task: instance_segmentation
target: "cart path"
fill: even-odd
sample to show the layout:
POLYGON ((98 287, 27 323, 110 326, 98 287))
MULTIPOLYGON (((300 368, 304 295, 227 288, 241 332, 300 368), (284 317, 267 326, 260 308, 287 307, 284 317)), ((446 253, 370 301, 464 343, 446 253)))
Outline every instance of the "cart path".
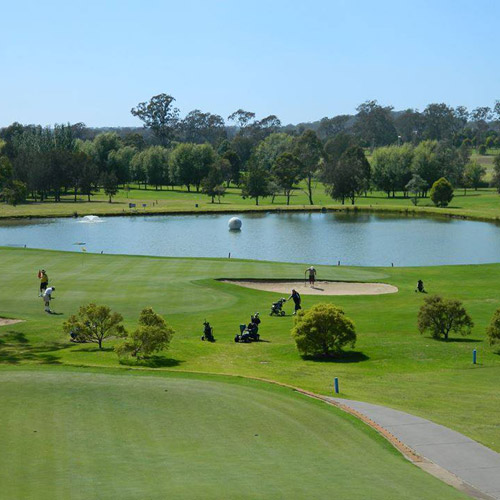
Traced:
MULTIPOLYGON (((472 496, 478 498, 500 500, 500 454, 461 434, 439 424, 407 413, 382 406, 339 398, 327 397, 326 399, 348 411, 352 410, 368 419, 389 433, 406 446, 422 457, 443 469, 451 473, 466 484, 462 489, 472 496), (469 490, 468 485, 473 486, 469 490)), ((433 474, 439 476, 439 472, 428 470, 433 474)), ((422 464, 423 470, 429 468, 422 464)))

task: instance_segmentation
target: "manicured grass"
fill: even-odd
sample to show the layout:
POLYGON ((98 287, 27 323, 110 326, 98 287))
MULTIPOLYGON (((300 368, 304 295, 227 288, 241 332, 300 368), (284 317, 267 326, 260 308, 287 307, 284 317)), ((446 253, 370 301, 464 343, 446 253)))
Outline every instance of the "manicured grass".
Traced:
POLYGON ((61 331, 61 323, 81 305, 91 301, 107 304, 124 315, 127 328, 134 329, 141 308, 151 306, 166 317, 176 330, 170 351, 134 368, 207 372, 252 376, 280 381, 324 394, 332 394, 333 377, 340 377, 341 396, 383 404, 422 416, 448 426, 500 452, 500 428, 497 420, 500 407, 500 355, 485 342, 485 327, 500 304, 499 285, 500 265, 431 267, 427 268, 354 268, 317 266, 319 278, 361 281, 383 281, 399 287, 399 293, 379 296, 339 297, 302 297, 305 309, 318 301, 332 302, 342 307, 357 325, 358 341, 354 351, 337 363, 301 359, 290 336, 292 317, 271 318, 267 315, 270 303, 280 295, 218 282, 214 278, 296 278, 304 275, 304 265, 232 260, 163 258, 82 254, 19 249, 0 249, 0 274, 3 278, 0 293, 1 315, 24 319, 25 323, 0 328, 0 362, 6 365, 39 364, 65 364, 101 367, 120 367, 113 350, 98 351, 95 345, 72 345, 61 331), (419 277, 430 292, 463 300, 476 325, 471 337, 442 342, 420 335, 416 328, 416 316, 424 296, 413 291, 419 277), (234 344, 233 338, 238 328, 255 310, 262 314, 261 335, 268 342, 246 345, 234 344), (46 268, 56 290, 54 308, 61 316, 45 316, 38 292, 37 269, 46 268), (205 317, 214 326, 217 343, 209 344, 199 341, 205 317), (472 365, 472 351, 478 349, 479 365, 472 365))
POLYGON ((75 499, 198 498, 211 499, 256 498, 457 499, 467 497, 410 464, 374 431, 339 410, 280 387, 237 379, 229 380, 218 377, 142 376, 60 370, 0 370, 2 404, 0 408, 2 452, 0 456, 0 498, 75 499))
POLYGON ((121 190, 111 205, 102 193, 95 195, 92 202, 88 202, 82 197, 75 203, 71 194, 64 197, 61 203, 50 202, 21 204, 15 207, 0 203, 0 218, 19 217, 50 217, 80 215, 90 215, 146 213, 213 212, 225 211, 240 212, 248 210, 302 210, 328 208, 334 210, 388 211, 407 214, 433 214, 500 221, 500 197, 494 189, 467 190, 466 196, 462 189, 456 189, 454 198, 449 207, 436 209, 429 198, 421 199, 416 207, 400 193, 394 198, 388 198, 385 193, 375 192, 357 198, 355 206, 349 204, 343 205, 332 199, 325 193, 324 186, 320 183, 316 183, 313 197, 315 204, 312 208, 302 187, 294 191, 290 206, 286 207, 286 199, 282 196, 277 196, 273 204, 270 198, 261 199, 258 208, 253 199, 242 199, 240 189, 231 187, 221 202, 212 204, 209 197, 200 193, 190 192, 178 186, 175 190, 131 189, 128 196, 121 190), (129 203, 136 203, 136 209, 129 209, 129 203))

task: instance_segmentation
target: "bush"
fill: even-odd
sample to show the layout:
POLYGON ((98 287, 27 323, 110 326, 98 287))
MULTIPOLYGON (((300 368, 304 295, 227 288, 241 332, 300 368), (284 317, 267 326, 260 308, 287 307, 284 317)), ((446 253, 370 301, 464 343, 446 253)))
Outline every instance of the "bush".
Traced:
POLYGON ((353 322, 345 316, 343 311, 339 308, 329 304, 317 304, 306 312, 300 311, 295 320, 295 324, 292 330, 292 336, 296 342, 297 348, 301 354, 306 355, 329 357, 337 356, 342 352, 342 348, 347 345, 354 347, 356 340, 355 328, 353 322))
POLYGON ((457 300, 447 299, 434 295, 424 299, 424 303, 421 307, 418 314, 418 328, 421 334, 428 330, 434 339, 440 339, 442 336, 447 341, 450 332, 454 332, 463 336, 469 335, 474 324, 461 302, 457 300))
POLYGON ((492 345, 500 343, 500 309, 497 309, 494 314, 488 327, 486 331, 489 341, 490 345, 492 345))
POLYGON ((453 188, 450 182, 443 177, 434 182, 432 186, 430 194, 431 199, 436 206, 441 207, 446 207, 450 203, 453 198, 453 188))
POLYGON ((487 148, 485 144, 481 144, 478 148, 478 153, 481 155, 485 155, 487 152, 487 148))
POLYGON ((142 309, 139 319, 139 325, 137 329, 129 335, 127 339, 121 344, 114 348, 119 357, 130 356, 139 358, 143 357, 147 357, 156 352, 166 349, 168 346, 174 333, 173 329, 167 325, 163 317, 155 313, 151 307, 142 309))

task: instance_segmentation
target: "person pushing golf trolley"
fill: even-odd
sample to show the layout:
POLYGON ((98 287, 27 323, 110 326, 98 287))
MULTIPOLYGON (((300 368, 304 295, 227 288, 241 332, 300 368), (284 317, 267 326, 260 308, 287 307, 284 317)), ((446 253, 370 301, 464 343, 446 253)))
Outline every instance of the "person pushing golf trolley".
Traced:
POLYGON ((310 286, 314 286, 315 282, 316 275, 316 271, 314 267, 312 266, 310 266, 305 272, 305 276, 307 276, 308 274, 309 284, 310 286))
POLYGON ((292 292, 290 296, 287 300, 293 299, 295 307, 293 314, 294 315, 298 314, 297 313, 301 308, 301 298, 299 293, 294 289, 292 289, 292 292))

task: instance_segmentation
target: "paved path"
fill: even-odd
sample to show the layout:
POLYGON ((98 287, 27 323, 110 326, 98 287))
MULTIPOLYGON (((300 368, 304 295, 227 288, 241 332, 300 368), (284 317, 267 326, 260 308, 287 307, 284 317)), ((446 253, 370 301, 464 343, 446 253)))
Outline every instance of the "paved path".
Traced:
POLYGON ((421 456, 456 476, 473 487, 467 492, 477 498, 487 498, 500 499, 500 455, 488 448, 459 433, 428 420, 382 406, 332 397, 328 399, 335 403, 352 409, 370 419, 421 456))

